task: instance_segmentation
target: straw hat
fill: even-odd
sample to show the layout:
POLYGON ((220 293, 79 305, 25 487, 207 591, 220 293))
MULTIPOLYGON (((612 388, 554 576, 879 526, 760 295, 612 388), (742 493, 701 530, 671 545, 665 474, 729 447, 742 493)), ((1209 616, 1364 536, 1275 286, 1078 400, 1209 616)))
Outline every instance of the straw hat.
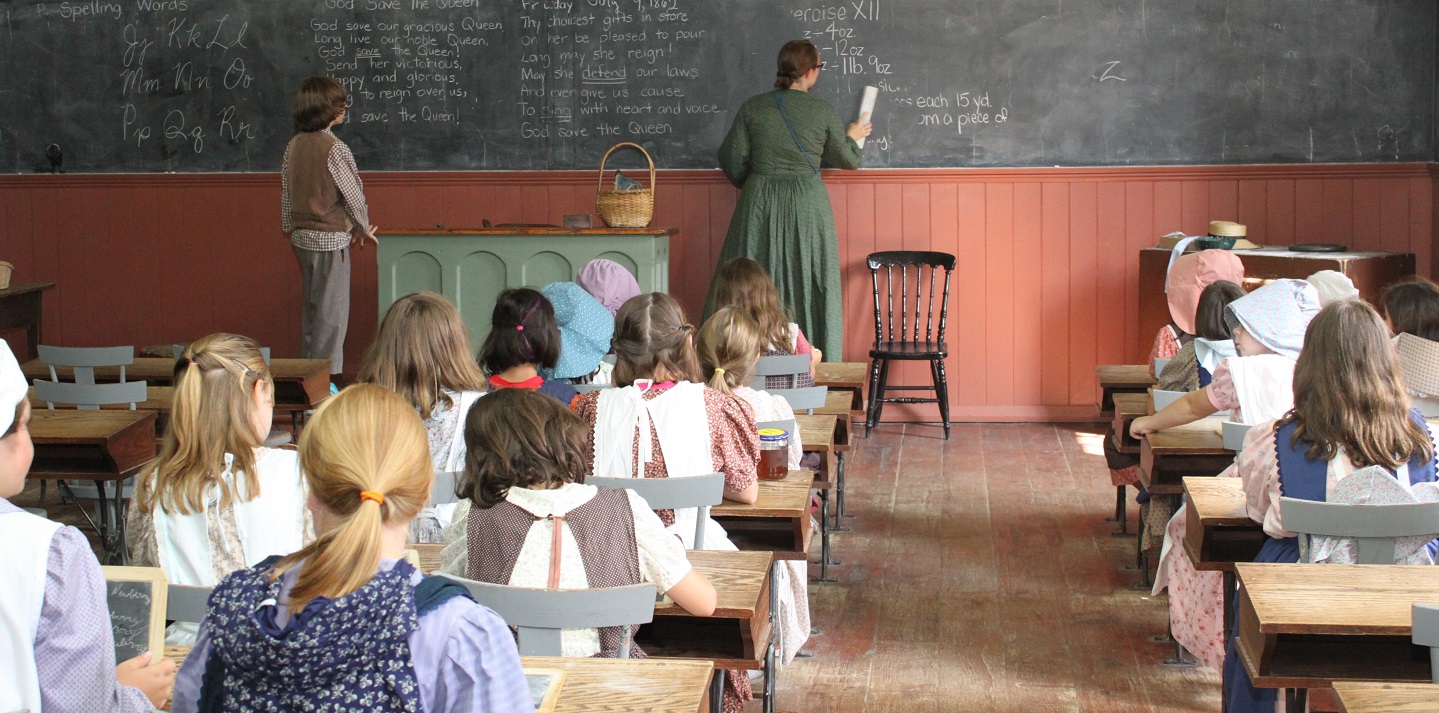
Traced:
POLYGON ((1207 238, 1200 238, 1197 242, 1201 249, 1247 250, 1259 248, 1258 245, 1247 240, 1247 226, 1236 222, 1223 220, 1210 221, 1209 228, 1209 234, 1207 238))

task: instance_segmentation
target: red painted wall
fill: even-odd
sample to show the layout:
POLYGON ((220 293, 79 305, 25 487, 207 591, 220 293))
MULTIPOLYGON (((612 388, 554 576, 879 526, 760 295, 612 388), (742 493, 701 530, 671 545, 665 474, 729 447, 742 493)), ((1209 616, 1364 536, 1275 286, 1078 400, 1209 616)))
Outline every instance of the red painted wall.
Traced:
MULTIPOLYGON (((834 172, 826 175, 837 218, 845 281, 846 360, 865 360, 873 331, 866 253, 889 249, 941 250, 961 257, 952 300, 950 377, 954 417, 959 420, 1028 420, 1088 417, 1094 401, 1093 364, 1138 361, 1131 345, 1137 325, 1137 251, 1168 231, 1203 232, 1209 219, 1234 218, 1249 225, 1251 238, 1261 243, 1342 242, 1357 248, 1414 251, 1426 275, 1434 264, 1439 181, 1426 164, 834 172)), ((298 270, 278 226, 278 178, 259 174, 22 176, 0 178, 0 258, 15 264, 15 281, 52 280, 60 284, 46 300, 45 342, 78 346, 186 341, 218 329, 250 334, 282 356, 298 353, 298 270)), ((483 221, 560 223, 564 214, 593 211, 594 174, 583 172, 532 173, 390 173, 365 175, 374 221, 383 227, 476 227, 483 221)), ((666 171, 659 174, 655 225, 681 229, 671 251, 671 288, 693 313, 700 310, 737 194, 717 171, 666 171)), ((356 253, 347 370, 352 372, 377 325, 374 251, 356 253)), ((927 378, 927 369, 900 370, 900 377, 927 378)))

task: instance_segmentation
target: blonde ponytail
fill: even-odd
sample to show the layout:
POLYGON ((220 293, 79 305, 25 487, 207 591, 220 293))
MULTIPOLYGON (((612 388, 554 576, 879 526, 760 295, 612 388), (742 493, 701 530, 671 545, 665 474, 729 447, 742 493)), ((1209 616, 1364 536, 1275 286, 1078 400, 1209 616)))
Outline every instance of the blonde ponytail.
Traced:
POLYGON ((237 499, 247 502, 261 495, 253 450, 264 442, 252 426, 256 408, 253 393, 258 381, 273 385, 271 374, 255 341, 240 335, 218 333, 202 338, 185 349, 175 365, 175 388, 168 427, 153 474, 139 479, 135 498, 139 507, 148 512, 157 506, 167 513, 189 514, 203 511, 205 495, 214 484, 220 486, 220 506, 227 507, 237 499), (226 468, 226 454, 233 456, 233 462, 226 468))
POLYGON ((300 438, 301 467, 313 497, 323 509, 330 528, 308 546, 278 562, 271 576, 276 577, 304 562, 290 596, 290 611, 298 611, 316 597, 340 598, 361 588, 374 576, 379 562, 382 528, 411 521, 428 501, 433 475, 426 430, 414 408, 405 399, 389 389, 372 384, 357 384, 328 399, 317 411, 300 438))
POLYGON ((758 325, 747 315, 732 307, 724 307, 717 311, 705 322, 699 333, 696 346, 699 359, 709 387, 726 394, 733 394, 734 389, 748 384, 751 378, 754 364, 760 353, 760 338, 758 325))

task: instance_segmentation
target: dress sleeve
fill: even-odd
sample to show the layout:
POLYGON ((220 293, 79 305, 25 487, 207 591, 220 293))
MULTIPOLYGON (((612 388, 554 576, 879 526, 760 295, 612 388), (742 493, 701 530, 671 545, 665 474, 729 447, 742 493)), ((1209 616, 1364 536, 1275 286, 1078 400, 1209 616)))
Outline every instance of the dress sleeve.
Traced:
POLYGON ((500 617, 489 609, 461 599, 459 604, 448 603, 441 606, 463 606, 464 610, 455 620, 441 657, 435 679, 434 713, 533 713, 532 699, 513 635, 500 617))
POLYGON ((328 156, 328 168, 342 197, 345 211, 353 225, 353 229, 360 232, 367 232, 371 229, 366 201, 363 191, 363 187, 353 155, 344 142, 336 141, 328 156))
POLYGON ((796 324, 795 331, 795 344, 793 354, 798 355, 813 353, 813 347, 802 330, 796 324))
POLYGON ((1240 406, 1230 367, 1229 360, 1226 359, 1217 366, 1209 386, 1204 388, 1212 405, 1219 411, 1232 410, 1240 406))
POLYGON ((595 425, 597 421, 597 406, 599 391, 595 391, 580 395, 571 403, 571 410, 585 423, 586 433, 583 449, 583 461, 586 465, 588 473, 594 473, 595 445, 595 425))
POLYGON ((198 710, 203 675, 211 649, 206 621, 202 619, 197 640, 177 672, 173 687, 171 713, 193 713, 198 710))
POLYGON ((158 548, 155 532, 153 513, 145 511, 132 502, 126 513, 126 546, 130 556, 132 566, 143 567, 159 567, 158 548))
POLYGON ((281 209, 281 224, 282 232, 288 235, 294 231, 292 211, 292 204, 288 173, 288 167, 290 147, 288 144, 282 160, 281 172, 282 184, 281 209))
POLYGON ((1279 528, 1279 502, 1280 494, 1278 465, 1275 443, 1275 420, 1252 427, 1246 435, 1244 445, 1236 460, 1237 470, 1243 482, 1246 500, 1246 509, 1251 520, 1262 524, 1267 534, 1279 538, 1290 537, 1294 535, 1279 528))
POLYGON ((1150 375, 1155 377, 1154 364, 1155 360, 1172 358, 1178 353, 1180 346, 1174 327, 1170 325, 1164 325, 1157 334, 1148 360, 1150 375))
POLYGON ((749 174, 750 143, 747 104, 740 109, 719 149, 718 158, 721 169, 734 186, 742 188, 749 174))
POLYGON ((660 592, 666 592, 680 582, 692 569, 685 552, 683 543, 674 535, 666 531, 664 524, 644 500, 635 491, 626 491, 633 516, 640 570, 645 580, 656 584, 660 592))
POLYGON ((824 106, 827 111, 827 124, 826 137, 822 155, 821 166, 845 169, 858 169, 862 162, 862 151, 856 142, 846 134, 846 130, 835 111, 826 102, 824 106))
POLYGON ((154 710, 148 699, 139 689, 119 685, 116 676, 113 638, 106 601, 104 577, 85 537, 73 527, 62 527, 53 535, 47 559, 47 573, 44 596, 34 647, 43 710, 114 712, 148 712, 154 710))
POLYGON ((736 397, 708 389, 704 393, 711 432, 712 458, 719 472, 725 473, 725 489, 730 492, 742 491, 756 482, 759 459, 759 445, 755 417, 748 404, 736 397))
POLYGON ((1180 350, 1157 376, 1156 388, 1162 390, 1186 392, 1198 389, 1198 370, 1199 366, 1192 342, 1180 350))

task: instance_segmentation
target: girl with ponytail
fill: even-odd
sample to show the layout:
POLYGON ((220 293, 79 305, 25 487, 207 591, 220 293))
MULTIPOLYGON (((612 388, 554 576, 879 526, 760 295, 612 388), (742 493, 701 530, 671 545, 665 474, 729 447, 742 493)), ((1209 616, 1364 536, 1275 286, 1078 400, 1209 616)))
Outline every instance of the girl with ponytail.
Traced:
MULTIPOLYGON (((127 543, 135 566, 161 567, 172 584, 211 587, 230 572, 250 566, 273 554, 290 554, 315 538, 305 505, 306 495, 296 452, 263 447, 271 426, 274 402, 272 377, 256 342, 241 335, 218 333, 192 343, 176 362, 175 388, 169 426, 154 470, 138 478, 135 497, 127 516, 127 543)), ((167 644, 192 644, 197 630, 193 624, 176 623, 167 632, 167 644)))
POLYGON ((519 388, 538 391, 557 399, 565 406, 570 406, 577 395, 576 389, 564 381, 546 379, 539 374, 541 369, 554 370, 559 360, 562 341, 553 305, 538 291, 528 288, 512 288, 499 293, 492 315, 491 330, 482 347, 478 358, 481 365, 489 375, 489 382, 492 389, 519 388))
POLYGON ((470 600, 464 589, 451 581, 423 576, 403 559, 409 523, 428 501, 433 475, 425 429, 413 407, 395 392, 369 383, 347 388, 320 407, 301 437, 300 452, 319 538, 303 549, 283 558, 273 557, 229 576, 213 592, 199 638, 177 677, 173 711, 342 710, 393 711, 532 711, 532 706, 513 637, 499 616, 470 600))

